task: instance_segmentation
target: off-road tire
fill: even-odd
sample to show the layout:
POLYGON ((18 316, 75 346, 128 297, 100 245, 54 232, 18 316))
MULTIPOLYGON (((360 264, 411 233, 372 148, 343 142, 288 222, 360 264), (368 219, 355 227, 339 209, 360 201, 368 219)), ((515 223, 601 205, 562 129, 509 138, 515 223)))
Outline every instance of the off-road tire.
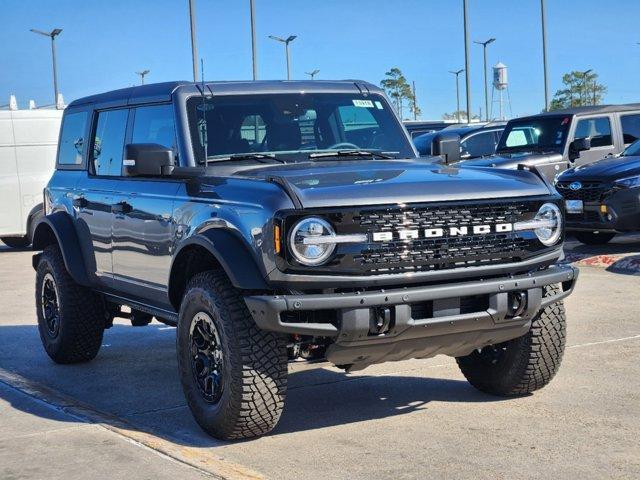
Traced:
POLYGON ((153 316, 147 313, 139 311, 134 310, 131 312, 131 316, 130 320, 133 327, 141 327, 149 325, 153 319, 153 316))
MULTIPOLYGON (((561 300, 544 308, 533 320, 530 330, 523 336, 492 347, 486 347, 480 352, 475 351, 469 355, 457 358, 457 363, 467 380, 480 391, 499 396, 513 396, 526 395, 547 385, 555 375, 560 365, 565 347, 566 333, 566 319, 564 306, 561 300)), ((544 286, 544 296, 549 296, 559 292, 558 285, 544 286)))
POLYGON ((285 339, 282 335, 258 329, 242 297, 223 272, 208 271, 196 275, 189 281, 180 307, 177 338, 177 350, 180 378, 187 402, 197 422, 205 432, 219 439, 228 440, 246 439, 266 434, 274 428, 280 417, 284 405, 287 383, 287 352, 285 339), (219 335, 222 354, 222 393, 217 403, 208 402, 199 388, 192 369, 190 329, 196 315, 201 312, 207 314, 213 321, 219 335))
POLYGON ((578 241, 584 244, 589 245, 603 245, 607 243, 613 239, 617 235, 614 233, 606 233, 584 232, 573 232, 573 234, 578 241))
POLYGON ((11 248, 16 249, 26 248, 31 244, 31 240, 27 235, 22 237, 4 237, 0 238, 5 245, 11 248))
POLYGON ((105 312, 104 305, 100 297, 91 290, 76 283, 67 272, 61 252, 56 245, 46 247, 40 258, 37 268, 36 277, 36 302, 39 334, 45 350, 51 359, 56 363, 67 364, 84 362, 92 360, 97 355, 102 343, 105 320, 105 312), (56 334, 49 333, 42 306, 42 293, 46 274, 53 276, 57 293, 59 317, 59 327, 56 334))

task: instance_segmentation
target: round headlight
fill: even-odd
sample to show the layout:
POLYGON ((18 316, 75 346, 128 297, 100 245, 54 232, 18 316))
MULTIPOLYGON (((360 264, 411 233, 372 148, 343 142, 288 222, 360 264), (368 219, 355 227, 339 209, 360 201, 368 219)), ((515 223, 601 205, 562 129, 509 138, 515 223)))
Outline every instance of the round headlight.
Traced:
POLYGON ((309 217, 299 221, 294 226, 289 237, 289 243, 291 252, 293 256, 299 263, 310 266, 323 264, 330 257, 336 246, 335 242, 331 242, 331 237, 335 236, 335 232, 331 225, 324 219, 316 217, 309 217))
POLYGON ((559 239, 562 233, 562 214, 558 206, 552 203, 545 203, 540 208, 536 215, 534 221, 540 222, 540 226, 534 230, 535 233, 538 238, 544 245, 549 246, 554 245, 559 239))

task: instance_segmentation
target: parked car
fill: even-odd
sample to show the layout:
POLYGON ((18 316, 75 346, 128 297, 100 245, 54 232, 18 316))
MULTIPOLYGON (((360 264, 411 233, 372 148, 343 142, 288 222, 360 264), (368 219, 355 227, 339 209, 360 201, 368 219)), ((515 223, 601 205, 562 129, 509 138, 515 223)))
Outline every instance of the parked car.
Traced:
POLYGON ((558 110, 527 117, 510 120, 507 124, 496 150, 496 154, 489 157, 467 161, 464 165, 477 166, 489 166, 503 168, 517 168, 520 164, 537 167, 551 182, 560 173, 573 165, 582 165, 594 162, 609 154, 618 154, 640 137, 640 104, 615 105, 578 107, 564 110, 558 110))
POLYGON ((406 120, 402 122, 412 138, 414 138, 420 135, 437 131, 441 130, 456 123, 455 121, 439 120, 426 121, 420 120, 406 120))
POLYGON ((0 110, 0 240, 9 247, 20 248, 30 246, 34 227, 43 212, 42 199, 42 192, 54 170, 57 145, 62 114, 60 110, 35 109, 31 110, 0 110))
MULTIPOLYGON (((139 326, 153 319, 177 327, 178 368, 186 400, 197 422, 207 433, 228 440, 264 435, 276 425, 285 401, 288 359, 324 359, 350 372, 378 363, 443 354, 453 356, 470 383, 484 392, 502 396, 525 395, 546 385, 559 368, 565 343, 566 320, 562 300, 573 290, 578 270, 555 262, 562 257, 564 215, 562 197, 535 172, 459 169, 420 158, 380 87, 355 81, 252 81, 200 83, 176 82, 139 86, 76 100, 65 111, 56 170, 45 191, 46 216, 37 225, 34 238, 35 297, 40 337, 47 354, 58 364, 93 360, 114 317, 130 317, 139 326)), ((459 144, 439 148, 448 159, 459 157, 459 144)))
POLYGON ((603 244, 608 242, 618 233, 640 231, 640 141, 636 141, 625 150, 620 156, 607 158, 591 164, 572 168, 561 174, 557 179, 556 188, 565 199, 567 215, 567 231, 571 232, 580 242, 588 244, 603 244))
MULTIPOLYGON (((492 122, 486 124, 476 125, 454 126, 450 126, 440 131, 459 135, 460 139, 461 155, 461 160, 466 160, 491 155, 495 153, 497 145, 507 122, 492 122)), ((432 132, 415 137, 413 140, 415 146, 421 156, 428 156, 432 155, 432 144, 438 132, 432 132)))

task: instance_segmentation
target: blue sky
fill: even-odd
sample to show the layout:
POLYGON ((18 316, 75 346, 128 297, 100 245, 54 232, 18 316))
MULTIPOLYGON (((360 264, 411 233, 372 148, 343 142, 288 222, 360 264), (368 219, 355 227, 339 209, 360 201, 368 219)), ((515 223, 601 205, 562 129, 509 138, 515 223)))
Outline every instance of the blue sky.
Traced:
MULTIPOLYGON (((390 67, 400 67, 408 79, 416 82, 419 105, 425 118, 436 118, 455 109, 455 82, 449 71, 464 67, 462 0, 256 0, 259 78, 280 79, 286 75, 283 46, 266 36, 298 34, 291 47, 293 79, 305 78, 304 72, 319 69, 318 79, 358 78, 378 83, 390 67)), ((32 97, 41 105, 52 101, 50 45, 48 39, 29 32, 29 28, 48 30, 58 26, 64 30, 58 39, 59 86, 66 100, 138 83, 135 70, 150 69, 149 82, 191 78, 190 44, 187 0, 1 0, 0 5, 0 104, 13 92, 22 106, 32 97)), ((608 103, 639 101, 638 80, 640 72, 640 34, 636 25, 640 16, 640 0, 547 0, 550 83, 552 94, 560 85, 563 72, 593 68, 610 90, 604 99, 608 103)), ((501 61, 509 67, 510 91, 514 115, 534 113, 543 107, 543 91, 539 0, 469 0, 470 40, 498 39, 489 49, 489 65, 501 61)), ((199 53, 205 62, 206 79, 251 79, 251 46, 249 24, 249 0, 197 0, 199 53)), ((474 113, 484 106, 482 71, 482 47, 471 44, 472 104, 474 113)))

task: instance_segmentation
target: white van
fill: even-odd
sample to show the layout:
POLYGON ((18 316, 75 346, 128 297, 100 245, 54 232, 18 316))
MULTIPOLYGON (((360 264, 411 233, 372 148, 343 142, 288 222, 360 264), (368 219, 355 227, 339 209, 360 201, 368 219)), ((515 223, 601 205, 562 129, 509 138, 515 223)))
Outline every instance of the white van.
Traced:
POLYGON ((43 189, 54 171, 60 125, 63 111, 54 109, 31 109, 29 110, 0 110, 0 239, 8 246, 15 248, 26 247, 31 243, 32 227, 42 214, 43 189))

